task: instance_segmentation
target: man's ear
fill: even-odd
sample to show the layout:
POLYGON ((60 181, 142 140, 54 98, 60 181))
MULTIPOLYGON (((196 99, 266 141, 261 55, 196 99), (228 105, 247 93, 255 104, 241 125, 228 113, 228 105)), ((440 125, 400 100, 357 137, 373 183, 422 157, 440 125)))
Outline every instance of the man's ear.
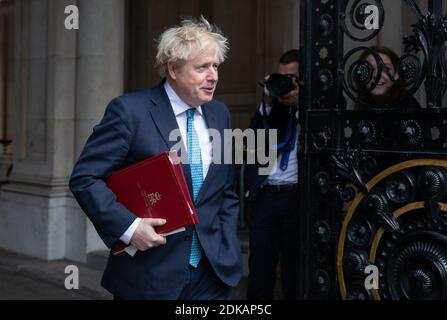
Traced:
POLYGON ((176 80, 176 73, 174 65, 171 63, 167 63, 167 72, 170 78, 174 80, 176 80))

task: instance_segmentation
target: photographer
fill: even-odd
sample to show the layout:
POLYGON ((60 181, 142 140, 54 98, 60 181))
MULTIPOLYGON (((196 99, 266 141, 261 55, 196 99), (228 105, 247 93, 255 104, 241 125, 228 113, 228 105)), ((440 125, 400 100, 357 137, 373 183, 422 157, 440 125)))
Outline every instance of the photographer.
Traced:
MULTIPOLYGON (((273 299, 277 267, 280 260, 283 299, 296 299, 298 239, 298 168, 297 153, 298 131, 298 89, 299 50, 289 50, 280 57, 278 73, 265 76, 264 95, 263 100, 252 119, 250 127, 255 130, 260 129, 277 129, 277 135, 277 162, 271 175, 258 175, 259 164, 247 165, 245 171, 245 183, 248 188, 247 197, 251 207, 250 226, 249 264, 248 299, 273 299)), ((256 150, 246 150, 251 153, 256 150)))

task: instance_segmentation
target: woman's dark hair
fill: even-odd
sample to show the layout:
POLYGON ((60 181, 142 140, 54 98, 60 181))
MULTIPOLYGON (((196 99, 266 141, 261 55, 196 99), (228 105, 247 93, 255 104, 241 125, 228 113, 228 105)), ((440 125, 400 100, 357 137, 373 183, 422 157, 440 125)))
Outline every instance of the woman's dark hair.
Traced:
MULTIPOLYGON (((395 69, 396 69, 399 58, 399 57, 396 52, 389 48, 384 46, 375 45, 369 48, 375 51, 375 52, 383 54, 389 57, 395 69)), ((370 54, 370 53, 366 51, 363 55, 366 59, 366 56, 370 54)))

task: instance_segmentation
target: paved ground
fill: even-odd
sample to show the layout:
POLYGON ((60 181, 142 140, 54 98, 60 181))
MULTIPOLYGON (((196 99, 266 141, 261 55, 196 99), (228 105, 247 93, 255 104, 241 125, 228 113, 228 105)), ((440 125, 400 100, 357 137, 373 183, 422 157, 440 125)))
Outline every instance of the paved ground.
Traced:
POLYGON ((76 263, 66 260, 61 260, 49 262, 16 254, 0 249, 0 299, 35 300, 72 300, 111 299, 111 295, 99 285, 101 272, 82 264, 76 263), (79 290, 69 290, 65 288, 65 283, 66 277, 70 275, 65 273, 65 268, 70 265, 77 265, 79 272, 79 290))
POLYGON ((50 284, 21 275, 12 271, 1 270, 0 281, 1 285, 0 294, 0 300, 33 300, 37 299, 42 300, 84 300, 88 298, 73 291, 69 291, 58 286, 50 284))
MULTIPOLYGON (((96 261, 86 264, 82 264, 66 260, 60 260, 48 262, 46 261, 12 253, 8 251, 0 249, 0 300, 109 300, 113 298, 107 291, 100 286, 100 281, 105 260, 104 252, 96 256, 96 261), (65 273, 67 267, 75 264, 79 271, 79 289, 75 290, 69 290, 65 288, 66 277, 70 275, 65 273)), ((246 300, 247 276, 248 272, 247 259, 247 254, 244 254, 244 275, 239 284, 233 291, 232 295, 232 299, 237 300, 246 300)), ((279 291, 279 286, 277 286, 276 292, 276 296, 280 298, 279 291)))

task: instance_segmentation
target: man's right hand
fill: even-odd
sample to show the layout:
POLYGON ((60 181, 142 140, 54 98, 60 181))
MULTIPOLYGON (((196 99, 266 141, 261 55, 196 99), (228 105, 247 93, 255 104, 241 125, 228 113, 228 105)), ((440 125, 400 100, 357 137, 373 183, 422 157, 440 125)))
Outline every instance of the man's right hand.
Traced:
POLYGON ((157 226, 161 226, 165 224, 167 220, 163 219, 143 218, 139 224, 133 235, 130 240, 130 244, 131 244, 141 251, 145 251, 149 249, 166 243, 166 237, 160 235, 156 233, 154 227, 157 226))

